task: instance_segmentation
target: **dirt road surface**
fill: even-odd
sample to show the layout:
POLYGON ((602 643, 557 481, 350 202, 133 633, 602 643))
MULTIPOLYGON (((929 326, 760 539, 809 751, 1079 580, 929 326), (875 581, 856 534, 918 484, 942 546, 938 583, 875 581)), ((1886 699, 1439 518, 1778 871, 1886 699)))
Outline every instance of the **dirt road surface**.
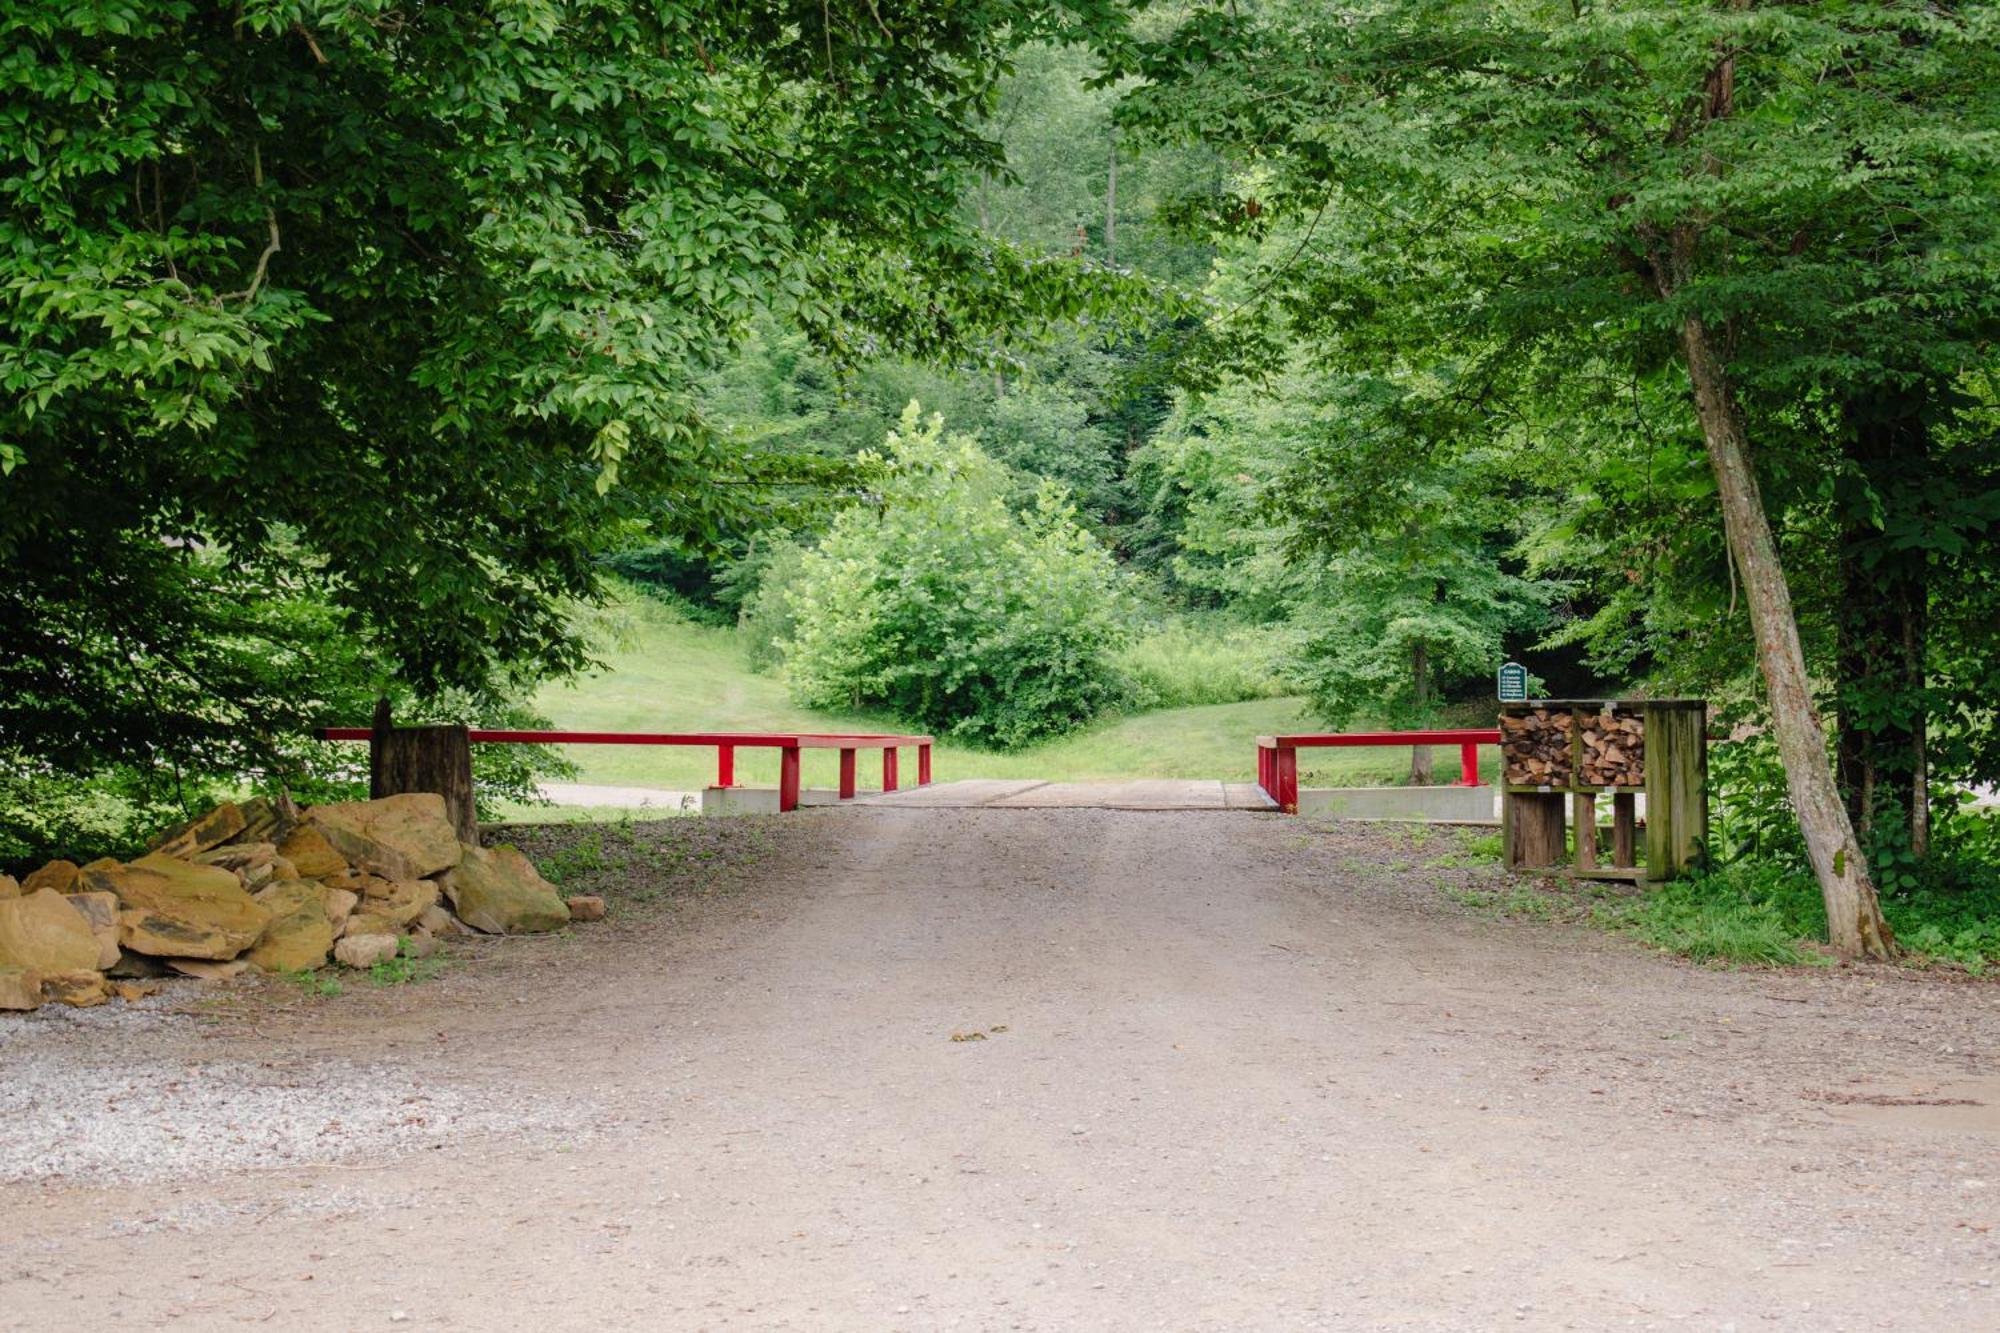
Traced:
POLYGON ((606 922, 558 939, 479 942, 431 981, 316 998, 275 979, 146 1012, 41 1013, 0 1030, 0 1328, 330 1329, 2000 1329, 1999 989, 1878 971, 1721 972, 1647 955, 1604 933, 1485 916, 1458 901, 1499 874, 1458 864, 1449 833, 1424 839, 1252 813, 875 809, 641 826, 638 836, 553 832, 524 840, 580 880, 635 886, 606 922))

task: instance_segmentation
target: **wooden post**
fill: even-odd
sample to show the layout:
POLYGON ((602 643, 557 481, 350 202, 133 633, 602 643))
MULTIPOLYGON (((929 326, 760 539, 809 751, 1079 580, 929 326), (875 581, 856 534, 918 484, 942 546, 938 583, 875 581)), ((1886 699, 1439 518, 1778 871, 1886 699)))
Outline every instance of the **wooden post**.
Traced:
POLYGON ((1565 856, 1565 797, 1563 792, 1518 792, 1512 794, 1509 828, 1509 865, 1539 867, 1559 864, 1565 856))
POLYGON ((1698 701, 1656 701, 1645 706, 1647 827, 1646 867, 1649 880, 1673 878, 1692 864, 1707 839, 1705 704, 1698 701))
POLYGON ((854 799, 857 788, 856 766, 857 762, 856 749, 852 747, 844 747, 840 749, 839 764, 839 798, 843 800, 854 799))
POLYGON ((721 788, 729 788, 734 786, 734 772, 735 746, 728 744, 722 744, 717 746, 718 754, 718 769, 717 786, 721 788))
POLYGON ((779 789, 779 812, 790 812, 798 809, 800 792, 800 748, 796 745, 781 747, 781 759, 779 789))
POLYGON ((477 846, 479 837, 468 728, 456 725, 405 727, 387 726, 388 708, 386 700, 379 703, 370 748, 370 789, 373 799, 413 792, 438 793, 444 800, 447 814, 461 841, 477 846))
POLYGON ((1613 797, 1613 827, 1612 848, 1613 866, 1619 868, 1633 868, 1636 864, 1636 794, 1631 792, 1618 792, 1613 797))
POLYGON ((1596 797, 1594 793, 1579 791, 1572 794, 1572 816, 1575 851, 1575 865, 1582 870, 1593 870, 1597 868, 1597 842, 1596 797))
POLYGON ((1275 772, 1277 787, 1275 798, 1284 814, 1298 814, 1298 792, 1297 749, 1287 746, 1274 751, 1275 772))
POLYGON ((882 791, 893 792, 898 790, 899 781, 898 774, 898 748, 891 745, 885 745, 882 752, 882 791))
POLYGON ((918 747, 918 787, 930 785, 932 781, 931 761, 932 755, 932 746, 927 743, 918 747))
POLYGON ((393 726, 392 708, 387 696, 378 696, 373 712, 369 754, 370 776, 370 799, 379 799, 388 793, 383 790, 383 753, 393 726))

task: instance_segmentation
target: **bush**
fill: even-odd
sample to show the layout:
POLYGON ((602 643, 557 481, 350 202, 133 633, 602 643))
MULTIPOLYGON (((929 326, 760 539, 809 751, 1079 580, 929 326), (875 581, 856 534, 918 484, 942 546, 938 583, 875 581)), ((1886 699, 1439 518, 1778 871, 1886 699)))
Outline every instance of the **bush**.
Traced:
POLYGON ((1114 659, 1131 684, 1134 706, 1141 708, 1168 708, 1223 704, 1292 694, 1294 688, 1278 668, 1289 648, 1285 632, 1277 627, 1234 625, 1182 618, 1169 620, 1123 648, 1114 659))
POLYGON ((1048 487, 1024 513, 1009 506, 1010 474, 965 436, 944 437, 941 417, 922 421, 913 402, 888 438, 888 458, 880 461, 883 487, 875 503, 842 513, 818 548, 805 555, 787 598, 795 626, 781 644, 792 691, 802 706, 835 709, 878 706, 943 735, 1005 748, 1068 731, 1125 698, 1114 654, 1125 637, 1122 593, 1110 555, 1077 527, 1072 510, 1048 487))
POLYGON ((1740 863, 1706 875, 1669 882, 1650 892, 1635 905, 1629 929, 1647 944, 1701 961, 1794 965, 1810 960, 1798 945, 1804 940, 1824 937, 1824 915, 1815 881, 1778 866, 1740 863))
MULTIPOLYGON (((1699 876, 1666 883, 1635 902, 1626 925, 1646 943, 1702 961, 1791 964, 1816 960, 1800 943, 1825 940, 1825 919, 1819 890, 1811 873, 1769 863, 1739 862, 1699 876)), ((1884 911, 1903 948, 1917 961, 1955 964, 1978 976, 2000 959, 2000 884, 1990 880, 1976 887, 1920 888, 1884 898, 1884 911)))

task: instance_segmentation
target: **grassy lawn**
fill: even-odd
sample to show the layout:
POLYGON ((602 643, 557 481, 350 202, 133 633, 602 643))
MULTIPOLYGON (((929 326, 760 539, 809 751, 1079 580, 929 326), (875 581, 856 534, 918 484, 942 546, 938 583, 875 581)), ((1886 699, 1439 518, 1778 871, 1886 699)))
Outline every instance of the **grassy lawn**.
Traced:
MULTIPOLYGON (((640 600, 622 609, 616 642, 599 648, 607 670, 576 682, 546 689, 535 702, 558 728, 615 731, 895 731, 908 729, 890 717, 805 711, 791 703, 780 678, 751 672, 735 631, 685 623, 663 607, 640 600)), ((1247 782, 1254 776, 1254 735, 1316 729, 1297 698, 1278 698, 1114 717, 1045 745, 1005 754, 941 743, 934 753, 934 778, 939 781, 980 777, 1094 781, 1127 778, 1215 778, 1247 782)), ((713 750, 627 746, 577 746, 568 748, 583 783, 693 791, 715 780, 713 750)), ((1407 772, 1407 750, 1302 751, 1300 780, 1307 785, 1393 784, 1407 772)), ((738 751, 736 780, 747 785, 775 785, 778 765, 775 751, 738 751)), ((833 786, 836 780, 837 753, 808 751, 803 758, 806 786, 833 786)), ((1442 747, 1435 752, 1436 771, 1447 781, 1457 771, 1457 751, 1442 747)), ((871 755, 863 755, 863 786, 880 779, 871 755)), ((915 780, 915 757, 901 760, 905 782, 915 780)))

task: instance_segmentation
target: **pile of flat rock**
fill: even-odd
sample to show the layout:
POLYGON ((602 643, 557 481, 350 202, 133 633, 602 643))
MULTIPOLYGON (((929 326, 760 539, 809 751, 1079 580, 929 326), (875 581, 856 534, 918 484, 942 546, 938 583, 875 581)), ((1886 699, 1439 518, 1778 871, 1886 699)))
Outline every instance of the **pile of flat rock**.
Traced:
POLYGON ((375 800, 300 808, 283 796, 224 805, 153 840, 148 853, 132 861, 51 862, 19 881, 0 875, 0 1010, 32 1010, 47 1001, 84 1007, 149 994, 170 974, 218 981, 250 970, 294 974, 330 964, 364 969, 391 959, 425 957, 445 935, 541 933, 604 914, 601 898, 563 899, 518 849, 461 843, 440 795, 406 794, 375 800))

